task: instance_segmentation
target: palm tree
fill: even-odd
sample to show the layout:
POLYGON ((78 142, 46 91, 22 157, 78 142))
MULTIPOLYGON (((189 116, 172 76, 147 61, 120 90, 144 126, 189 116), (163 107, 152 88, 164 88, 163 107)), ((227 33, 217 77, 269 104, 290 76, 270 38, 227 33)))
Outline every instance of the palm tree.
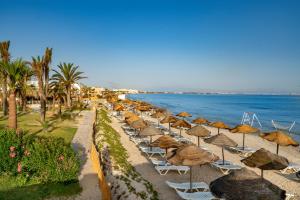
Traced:
MULTIPOLYGON (((6 70, 1 70, 2 82, 2 91, 3 113, 5 117, 8 113, 8 109, 7 94, 7 75, 5 71, 6 70)), ((2 61, 5 64, 9 63, 10 59, 10 55, 9 51, 10 41, 2 41, 4 42, 0 42, 0 53, 2 61)))
POLYGON ((46 117, 46 111, 47 99, 49 83, 49 66, 52 60, 52 48, 47 47, 44 55, 41 59, 38 55, 38 57, 32 57, 32 60, 31 64, 36 77, 37 77, 39 88, 39 93, 40 101, 41 113, 40 111, 41 117, 41 121, 44 122, 46 117))
POLYGON ((72 63, 60 63, 58 66, 58 67, 60 71, 54 70, 53 71, 55 72, 52 77, 52 80, 55 81, 59 82, 63 85, 66 92, 67 98, 67 107, 70 108, 71 108, 71 93, 72 85, 78 81, 79 80, 84 78, 86 77, 80 76, 84 73, 79 71, 78 70, 79 66, 74 66, 74 64, 72 63))
POLYGON ((32 90, 32 87, 29 85, 27 83, 34 74, 31 68, 27 66, 25 67, 24 67, 22 80, 22 84, 21 84, 19 89, 18 92, 21 98, 21 103, 22 111, 24 112, 26 111, 27 99, 27 95, 30 90, 32 90))
POLYGON ((66 94, 64 90, 64 88, 62 84, 60 82, 56 81, 52 81, 49 86, 49 93, 52 95, 53 99, 53 103, 54 105, 57 100, 59 108, 58 114, 60 117, 62 112, 61 110, 62 102, 66 94))
POLYGON ((17 90, 21 87, 24 82, 23 79, 25 72, 27 69, 26 61, 25 63, 22 59, 18 59, 13 62, 9 62, 9 63, 2 62, 2 66, 1 66, 5 71, 7 75, 8 79, 9 93, 9 108, 8 123, 8 127, 12 129, 17 129, 17 113, 16 98, 17 90))

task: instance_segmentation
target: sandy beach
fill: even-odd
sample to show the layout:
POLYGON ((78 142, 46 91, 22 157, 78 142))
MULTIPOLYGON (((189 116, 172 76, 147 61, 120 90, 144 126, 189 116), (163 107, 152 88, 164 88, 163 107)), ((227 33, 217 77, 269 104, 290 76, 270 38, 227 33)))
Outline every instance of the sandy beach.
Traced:
MULTIPOLYGON (((129 161, 141 175, 153 184, 155 189, 158 191, 160 199, 180 199, 176 192, 168 187, 165 182, 166 180, 177 182, 189 182, 189 173, 180 176, 177 172, 170 172, 166 175, 159 175, 148 159, 146 155, 142 154, 136 145, 132 142, 129 139, 121 127, 122 123, 117 119, 113 117, 112 120, 112 127, 120 133, 122 145, 127 149, 129 156, 129 161)), ((287 191, 288 194, 295 194, 297 197, 293 199, 300 199, 300 182, 295 180, 288 175, 284 175, 277 171, 264 171, 264 178, 279 186, 281 188, 287 191)), ((223 176, 221 172, 214 168, 208 165, 193 167, 193 175, 192 177, 193 181, 201 181, 208 184, 217 178, 223 176)), ((256 149, 263 148, 275 153, 276 149, 276 144, 266 141, 255 135, 246 135, 246 146, 256 149)), ((279 154, 287 158, 291 162, 300 163, 300 154, 298 148, 292 147, 280 147, 279 154)), ((225 159, 242 166, 247 167, 239 161, 242 159, 239 155, 225 150, 225 159)), ((242 144, 242 134, 236 133, 231 133, 227 130, 221 130, 221 131, 240 145, 242 144)), ((221 152, 221 148, 217 147, 217 146, 205 143, 201 140, 201 146, 205 147, 220 157, 222 156, 221 152)), ((191 139, 195 143, 197 142, 195 137, 187 135, 184 130, 182 132, 182 136, 191 139)), ((212 135, 217 134, 217 130, 218 129, 206 126, 207 129, 210 130, 212 135)), ((156 122, 158 121, 147 115, 143 115, 143 119, 156 122)), ((248 168, 254 171, 258 174, 260 174, 260 169, 248 168)), ((172 128, 173 131, 179 133, 179 130, 172 128)), ((152 138, 155 139, 160 136, 157 136, 152 138)), ((167 124, 162 124, 166 126, 167 128, 167 124)))

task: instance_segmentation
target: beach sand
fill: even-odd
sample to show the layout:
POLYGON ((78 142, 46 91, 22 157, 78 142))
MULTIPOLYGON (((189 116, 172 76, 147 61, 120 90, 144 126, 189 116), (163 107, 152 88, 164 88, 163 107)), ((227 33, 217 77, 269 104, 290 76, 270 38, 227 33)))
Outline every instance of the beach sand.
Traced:
MULTIPOLYGON (((189 173, 180 176, 177 172, 170 172, 166 175, 159 175, 148 159, 147 156, 142 154, 134 143, 130 141, 128 136, 124 132, 121 127, 122 124, 115 118, 112 118, 112 127, 119 132, 121 137, 121 141, 123 145, 127 150, 129 155, 129 161, 143 177, 152 183, 155 189, 159 194, 159 199, 166 199, 179 200, 180 198, 173 189, 171 189, 166 185, 165 181, 184 182, 189 182, 189 173)), ((300 182, 295 180, 290 179, 277 171, 264 171, 264 178, 279 186, 281 188, 287 191, 287 193, 295 194, 300 197, 300 182)), ((221 172, 214 168, 208 165, 200 166, 193 167, 192 177, 193 181, 202 181, 208 184, 217 178, 223 176, 221 172)), ((255 135, 246 135, 245 145, 256 149, 263 148, 275 153, 276 151, 276 145, 261 138, 255 135)), ((279 152, 280 155, 286 157, 291 162, 300 163, 300 153, 297 147, 280 147, 279 152)), ((239 161, 243 158, 238 155, 225 150, 225 159, 244 167, 246 166, 239 161)), ((207 148, 221 158, 222 156, 220 147, 206 143, 201 140, 200 145, 207 148)), ((221 131, 240 145, 242 144, 242 134, 236 133, 231 133, 227 130, 221 130, 221 131)), ((189 138, 195 143, 197 143, 196 137, 185 134, 184 130, 182 136, 189 138)), ((217 128, 206 127, 213 135, 217 134, 217 128)), ((158 121, 148 116, 143 116, 143 119, 156 122, 158 121)), ((255 168, 248 168, 260 175, 260 170, 255 168)), ((173 131, 179 133, 179 130, 172 128, 173 131)), ((154 140, 160 136, 157 136, 152 139, 154 140)), ((167 128, 167 124, 165 124, 167 128)))

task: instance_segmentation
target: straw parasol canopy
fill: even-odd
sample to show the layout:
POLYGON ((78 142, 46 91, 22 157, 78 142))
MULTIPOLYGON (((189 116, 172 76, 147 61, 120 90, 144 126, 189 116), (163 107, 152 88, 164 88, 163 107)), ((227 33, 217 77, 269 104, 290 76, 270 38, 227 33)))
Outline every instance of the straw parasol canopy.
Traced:
POLYGON ((176 122, 171 125, 171 127, 178 128, 180 129, 180 137, 181 135, 181 129, 184 128, 191 128, 191 123, 190 125, 187 121, 183 120, 177 120, 176 122))
POLYGON ((142 119, 136 115, 135 115, 133 116, 132 116, 128 118, 125 119, 125 121, 128 122, 126 123, 130 125, 131 124, 135 121, 142 119))
POLYGON ((189 166, 190 168, 190 190, 192 190, 192 166, 199 165, 203 165, 214 162, 219 159, 219 157, 194 145, 184 145, 173 151, 172 152, 170 156, 168 156, 168 162, 174 165, 180 165, 189 166))
POLYGON ((239 170, 234 170, 229 174, 221 177, 215 180, 210 183, 210 190, 216 197, 228 200, 241 200, 239 199, 246 200, 284 200, 286 196, 285 194, 286 192, 267 180, 261 178, 254 172, 246 168, 239 170))
POLYGON ((241 124, 243 125, 239 125, 230 130, 230 132, 235 133, 242 133, 243 135, 243 144, 242 148, 244 149, 245 145, 245 134, 250 134, 255 133, 259 131, 258 129, 246 124, 241 124))
POLYGON ((192 115, 187 112, 181 112, 177 114, 176 115, 176 116, 181 117, 184 119, 186 117, 191 117, 192 115))
POLYGON ((159 122, 162 123, 168 123, 169 125, 169 132, 170 130, 170 125, 171 123, 175 123, 178 119, 175 117, 171 115, 169 115, 167 116, 159 122))
POLYGON ((263 177, 263 170, 281 170, 286 168, 289 164, 288 160, 285 158, 276 154, 274 154, 267 150, 263 148, 262 148, 258 150, 250 156, 240 161, 242 162, 248 166, 251 167, 255 167, 261 169, 261 177, 263 177))
POLYGON ((135 114, 132 112, 126 111, 123 116, 124 116, 125 119, 129 118, 136 115, 137 114, 135 114))
POLYGON ((198 138, 198 146, 200 146, 200 137, 206 137, 210 136, 210 131, 203 127, 204 126, 198 125, 197 125, 186 131, 187 134, 190 135, 197 136, 198 138))
POLYGON ((229 126, 224 123, 225 122, 218 121, 217 122, 213 122, 209 124, 209 125, 218 129, 218 135, 220 133, 219 130, 222 129, 229 129, 229 126))
POLYGON ((279 149, 279 145, 282 146, 299 146, 299 143, 297 142, 292 138, 281 131, 274 131, 276 132, 264 133, 259 136, 269 141, 274 142, 278 145, 277 146, 276 152, 278 155, 279 149))
POLYGON ((160 119, 165 116, 163 113, 159 112, 156 112, 151 115, 152 118, 156 118, 158 121, 158 127, 159 125, 160 119))
POLYGON ((223 165, 225 164, 224 151, 224 147, 236 147, 237 145, 238 144, 224 134, 222 133, 219 134, 203 140, 207 143, 213 144, 218 146, 222 148, 222 155, 223 161, 223 165))
POLYGON ((146 128, 147 127, 147 123, 143 120, 141 119, 140 119, 133 121, 130 125, 132 128, 137 129, 141 129, 139 130, 146 128))
POLYGON ((114 106, 113 110, 116 111, 123 111, 124 109, 124 107, 120 104, 118 104, 114 106))
MULTIPOLYGON (((152 136, 159 135, 163 134, 162 133, 160 130, 152 126, 149 126, 145 128, 138 134, 141 136, 150 136, 150 145, 152 142, 152 136)), ((151 148, 152 150, 152 145, 151 148)))
POLYGON ((166 150, 166 156, 167 154, 167 150, 170 148, 177 148, 181 146, 182 146, 182 144, 173 139, 171 136, 167 135, 164 135, 160 137, 150 144, 150 146, 155 147, 159 147, 166 150))
POLYGON ((203 118, 197 118, 192 121, 194 124, 209 124, 209 121, 207 119, 203 118))

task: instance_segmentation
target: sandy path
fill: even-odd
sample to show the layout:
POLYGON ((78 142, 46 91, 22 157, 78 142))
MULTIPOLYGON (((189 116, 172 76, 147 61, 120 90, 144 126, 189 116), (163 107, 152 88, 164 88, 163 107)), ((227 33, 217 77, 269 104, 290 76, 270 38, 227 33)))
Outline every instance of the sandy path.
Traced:
MULTIPOLYGON (((177 195, 175 191, 168 188, 164 181, 168 180, 178 182, 189 182, 189 175, 180 175, 176 172, 170 172, 166 175, 162 176, 158 174, 148 160, 130 140, 126 134, 122 131, 121 125, 114 117, 113 119, 112 126, 121 134, 121 140, 124 146, 128 150, 129 156, 129 160, 132 164, 142 176, 151 182, 159 193, 160 199, 180 199, 177 195)), ((264 171, 264 177, 275 184, 284 189, 289 193, 300 195, 300 182, 294 181, 289 179, 275 171, 264 171)), ((206 182, 208 184, 212 181, 221 176, 224 175, 210 166, 193 167, 193 180, 206 182)), ((246 135, 246 146, 258 149, 262 147, 275 152, 277 146, 254 135, 246 135)), ((287 157, 290 161, 300 163, 300 154, 297 148, 289 147, 281 147, 279 153, 281 155, 287 157)), ((242 166, 246 166, 240 162, 241 158, 238 154, 234 154, 226 150, 225 151, 225 159, 233 162, 242 166)), ((223 130, 220 132, 224 133, 240 145, 242 142, 242 134, 236 134, 223 130)), ((221 149, 214 145, 207 144, 201 141, 201 145, 211 150, 212 152, 221 157, 221 149)), ((190 136, 184 133, 183 134, 184 137, 192 139, 193 142, 196 143, 196 137, 190 136)), ((209 127, 207 127, 213 134, 217 134, 217 129, 209 127)), ((142 117, 147 120, 157 121, 147 116, 142 117)), ((250 169, 256 171, 256 173, 260 174, 260 170, 249 168, 250 169)), ((172 128, 176 132, 180 132, 177 130, 172 128)))
POLYGON ((80 155, 82 160, 81 169, 79 177, 79 181, 82 188, 83 189, 80 195, 77 196, 73 199, 80 200, 101 200, 101 195, 99 187, 97 174, 94 171, 91 160, 89 156, 90 149, 92 144, 93 123, 94 117, 94 111, 82 111, 81 113, 82 117, 79 121, 78 128, 76 133, 72 141, 72 146, 76 152, 80 155))

